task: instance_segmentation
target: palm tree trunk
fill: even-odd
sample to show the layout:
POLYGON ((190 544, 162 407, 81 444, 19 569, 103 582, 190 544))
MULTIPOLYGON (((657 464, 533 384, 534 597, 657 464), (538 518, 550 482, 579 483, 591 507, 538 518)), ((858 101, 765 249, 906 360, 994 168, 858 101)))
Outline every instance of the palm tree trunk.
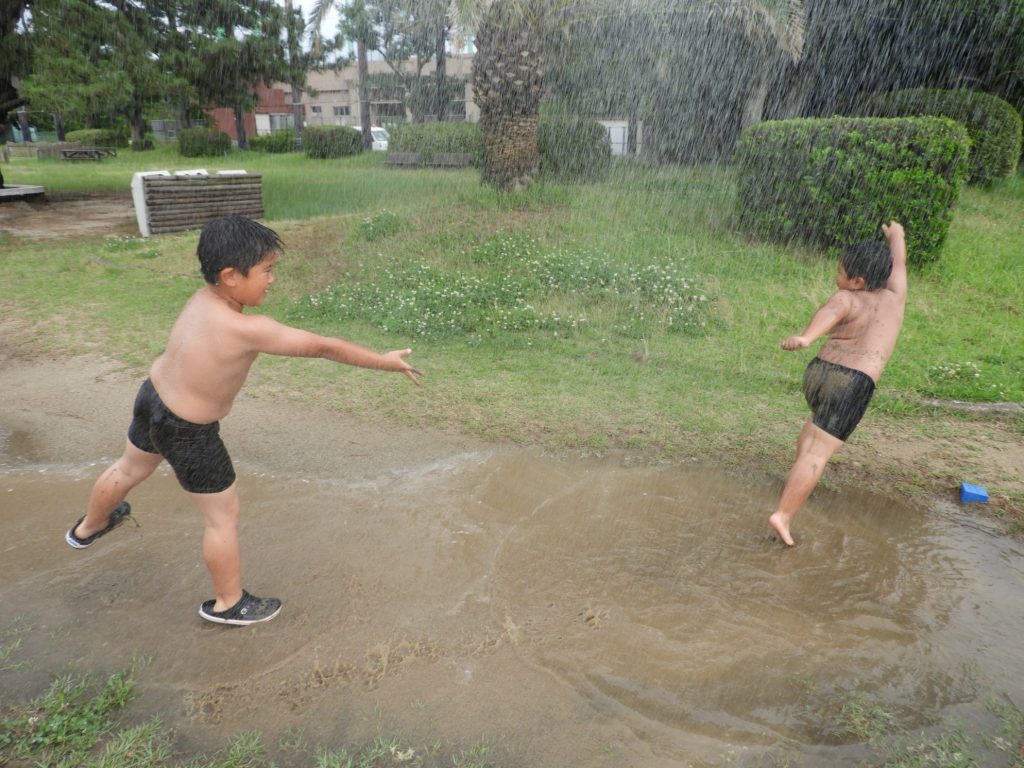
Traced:
MULTIPOLYGON (((483 160, 485 179, 503 191, 518 191, 528 186, 539 165, 539 157, 537 136, 538 128, 538 115, 503 115, 501 119, 490 121, 484 132, 484 156, 483 160)), ((481 120, 482 129, 485 123, 481 120)))
POLYGON ((519 190, 528 186, 539 165, 537 132, 543 73, 542 31, 538 20, 542 15, 537 1, 538 13, 531 13, 532 23, 514 0, 495 0, 487 10, 477 31, 476 43, 477 49, 472 71, 474 98, 480 109, 480 124, 484 147, 481 169, 483 180, 503 191, 519 190))
POLYGON ((769 81, 768 74, 762 70, 756 74, 743 103, 740 127, 741 131, 762 121, 769 88, 769 81))
POLYGON ((436 104, 437 122, 443 122, 447 113, 448 94, 446 83, 446 53, 445 48, 447 35, 445 26, 441 23, 435 50, 436 67, 435 71, 436 81, 436 104))

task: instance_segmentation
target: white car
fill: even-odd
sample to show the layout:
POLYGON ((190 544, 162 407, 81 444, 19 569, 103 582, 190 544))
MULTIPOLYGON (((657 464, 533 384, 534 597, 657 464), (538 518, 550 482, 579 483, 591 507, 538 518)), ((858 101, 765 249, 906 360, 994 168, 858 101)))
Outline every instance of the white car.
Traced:
MULTIPOLYGON (((377 126, 372 126, 370 130, 372 139, 371 148, 372 151, 387 151, 388 147, 389 135, 385 128, 377 126)), ((363 129, 359 128, 360 132, 363 129)))

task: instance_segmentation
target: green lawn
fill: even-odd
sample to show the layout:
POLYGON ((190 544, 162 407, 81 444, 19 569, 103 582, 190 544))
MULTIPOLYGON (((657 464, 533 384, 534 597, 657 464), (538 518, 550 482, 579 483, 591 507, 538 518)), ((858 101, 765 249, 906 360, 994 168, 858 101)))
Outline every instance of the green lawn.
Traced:
MULTIPOLYGON (((797 427, 806 414, 798 383, 810 353, 783 353, 778 341, 799 330, 833 288, 834 260, 814 252, 750 241, 733 228, 734 188, 730 168, 648 168, 622 162, 605 183, 580 186, 538 184, 525 193, 504 197, 480 186, 475 171, 388 170, 381 154, 314 162, 300 155, 237 154, 215 161, 178 158, 167 147, 90 164, 15 159, 4 168, 9 182, 43 184, 51 193, 127 189, 134 170, 243 168, 263 174, 267 222, 281 232, 288 248, 266 311, 279 319, 383 349, 413 346, 415 364, 428 374, 417 391, 373 377, 346 374, 343 389, 331 365, 292 360, 263 360, 256 372, 299 397, 315 396, 337 407, 375 411, 404 423, 441 425, 492 438, 570 449, 629 448, 659 458, 705 455, 784 466, 797 427)), ((904 330, 873 407, 878 419, 912 419, 925 398, 1024 403, 1024 177, 988 189, 966 188, 941 260, 912 275, 904 330)), ((159 350, 182 301, 200 284, 194 257, 196 233, 145 239, 100 238, 55 242, 3 238, 0 303, 46 330, 45 342, 61 348, 98 350, 143 368, 159 350)))

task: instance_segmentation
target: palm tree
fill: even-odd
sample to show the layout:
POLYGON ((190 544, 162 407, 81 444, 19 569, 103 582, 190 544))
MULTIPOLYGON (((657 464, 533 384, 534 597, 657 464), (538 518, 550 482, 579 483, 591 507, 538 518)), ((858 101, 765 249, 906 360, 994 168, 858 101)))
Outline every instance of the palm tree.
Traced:
POLYGON ((528 185, 539 164, 537 137, 544 62, 545 13, 551 10, 550 0, 494 0, 485 9, 476 28, 476 50, 472 70, 472 83, 475 102, 480 110, 480 124, 483 141, 482 177, 484 181, 504 191, 520 189, 528 185))
POLYGON ((754 45, 759 54, 760 66, 756 66, 748 90, 741 119, 741 129, 760 122, 763 116, 772 75, 779 63, 784 67, 797 66, 802 60, 806 29, 806 11, 803 0, 788 0, 782 13, 774 12, 764 3, 753 0, 741 0, 727 5, 723 12, 726 18, 739 23, 747 42, 754 45))
MULTIPOLYGON (((473 67, 474 98, 480 110, 484 149, 482 173, 485 181, 504 191, 526 187, 538 165, 537 129, 546 60, 563 27, 568 25, 573 17, 623 13, 621 1, 601 0, 456 0, 461 22, 476 28, 476 54, 473 67)), ((791 63, 799 62, 803 49, 805 17, 803 0, 696 0, 684 11, 703 23, 719 23, 738 32, 754 56, 750 79, 746 87, 742 118, 742 127, 761 120, 774 65, 779 59, 791 63)), ((680 13, 680 0, 632 0, 626 13, 651 15, 652 20, 680 13)))
POLYGON ((636 5, 644 17, 647 39, 663 41, 650 58, 648 82, 636 87, 648 94, 644 108, 650 133, 644 148, 662 159, 685 162, 719 160, 731 155, 741 129, 762 120, 773 76, 782 69, 800 61, 803 49, 805 12, 803 0, 697 0, 685 4, 672 0, 643 0, 636 5))

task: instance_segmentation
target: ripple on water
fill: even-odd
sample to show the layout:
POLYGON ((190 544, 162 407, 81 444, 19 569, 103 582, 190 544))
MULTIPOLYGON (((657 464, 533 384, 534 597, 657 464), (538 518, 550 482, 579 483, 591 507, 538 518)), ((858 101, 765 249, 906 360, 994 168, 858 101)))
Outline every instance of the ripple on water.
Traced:
POLYGON ((798 547, 786 551, 768 535, 766 520, 778 489, 750 486, 711 470, 618 469, 569 473, 559 489, 545 496, 503 542, 495 567, 495 610, 519 630, 521 653, 570 682, 599 704, 737 744, 787 736, 813 741, 827 738, 820 719, 803 715, 831 691, 868 690, 922 723, 937 708, 974 696, 971 674, 974 651, 965 645, 944 643, 942 636, 952 625, 971 621, 962 604, 973 563, 935 530, 935 516, 881 497, 860 493, 819 491, 797 519, 798 547))

